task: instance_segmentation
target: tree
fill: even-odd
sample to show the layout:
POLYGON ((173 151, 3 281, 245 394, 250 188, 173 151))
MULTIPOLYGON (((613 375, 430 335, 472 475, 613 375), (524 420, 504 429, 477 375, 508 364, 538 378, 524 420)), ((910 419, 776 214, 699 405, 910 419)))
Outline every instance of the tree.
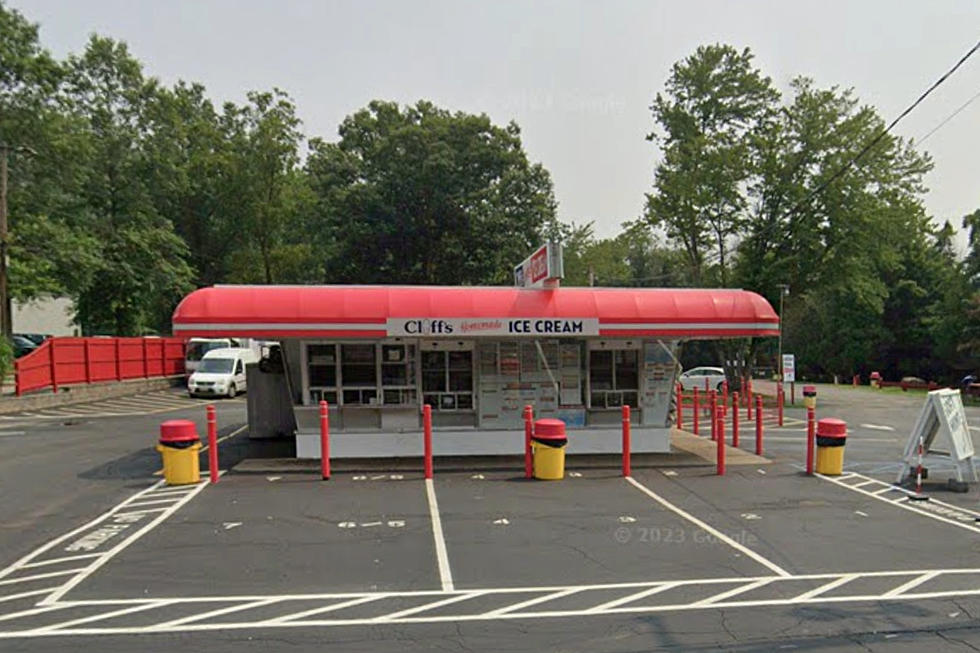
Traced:
POLYGON ((60 294, 66 291, 65 279, 70 278, 71 270, 84 263, 91 244, 61 219, 60 212, 74 189, 77 139, 73 137, 73 123, 64 115, 57 92, 65 71, 38 42, 38 28, 18 12, 0 4, 0 98, 0 144, 10 147, 9 175, 10 279, 9 291, 14 298, 25 300, 44 294, 60 294))
POLYGON ((554 218, 555 204, 550 176, 542 166, 529 162, 522 148, 518 125, 494 126, 486 115, 477 116, 441 109, 424 100, 405 108, 389 102, 374 101, 342 122, 337 144, 313 138, 306 168, 309 184, 316 199, 315 220, 319 251, 323 252, 326 278, 329 282, 470 284, 511 282, 512 266, 540 243, 545 225, 554 218))
POLYGON ((784 345, 799 353, 801 365, 821 374, 865 372, 869 362, 903 354, 889 350, 889 343, 909 342, 907 336, 891 340, 892 332, 910 326, 912 316, 923 315, 920 279, 924 252, 930 247, 931 229, 921 201, 922 179, 932 162, 904 140, 886 134, 855 166, 847 168, 849 162, 884 129, 884 123, 872 107, 860 106, 851 90, 818 89, 806 77, 793 80, 793 102, 762 130, 758 139, 758 174, 748 187, 752 207, 746 235, 738 250, 737 276, 744 286, 756 288, 773 298, 778 297, 777 283, 788 283, 795 291, 784 322, 784 345), (825 337, 813 338, 815 330, 825 337))
POLYGON ((724 286, 729 283, 730 247, 744 225, 746 202, 741 188, 753 173, 751 135, 772 112, 779 97, 770 80, 753 66, 753 56, 747 48, 740 52, 728 45, 700 46, 693 55, 674 65, 664 94, 658 94, 650 108, 663 133, 652 133, 646 138, 662 143, 663 157, 654 174, 654 192, 647 196, 646 217, 652 226, 664 228, 668 238, 680 244, 687 255, 690 272, 695 284, 716 283, 724 286), (706 266, 712 263, 715 274, 709 276, 706 266))
POLYGON ((82 55, 69 58, 66 96, 85 138, 80 194, 74 207, 78 226, 93 237, 98 247, 95 264, 89 275, 81 275, 76 284, 78 316, 85 332, 135 334, 167 328, 171 306, 190 288, 191 271, 186 262, 186 246, 174 232, 172 223, 157 213, 147 186, 148 171, 153 165, 145 151, 147 106, 158 99, 159 90, 156 81, 144 79, 139 63, 130 56, 124 44, 93 35, 82 55))

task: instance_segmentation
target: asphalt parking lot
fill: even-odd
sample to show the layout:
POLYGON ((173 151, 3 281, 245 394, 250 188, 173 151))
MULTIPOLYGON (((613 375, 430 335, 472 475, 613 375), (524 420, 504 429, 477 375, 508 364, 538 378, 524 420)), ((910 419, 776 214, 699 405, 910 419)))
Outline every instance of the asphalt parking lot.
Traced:
MULTIPOLYGON (((866 429, 868 440, 850 449, 849 471, 837 479, 802 476, 794 424, 766 447, 775 463, 732 467, 725 477, 714 476, 711 466, 639 469, 627 480, 612 470, 574 466, 562 482, 526 481, 518 471, 438 472, 430 483, 417 472, 340 473, 325 483, 312 474, 226 473, 218 484, 167 488, 147 473, 141 482, 131 479, 121 499, 42 543, 0 571, 0 633, 4 650, 58 650, 94 640, 101 650, 153 650, 204 643, 218 650, 264 650, 292 645, 305 650, 330 645, 340 650, 647 650, 651 649, 818 650, 969 650, 979 644, 980 550, 976 488, 966 495, 935 492, 928 506, 908 500, 908 492, 889 485, 890 473, 867 474, 866 466, 885 462, 903 447, 866 429)), ((226 446, 247 448, 228 420, 226 446)), ((899 424, 889 440, 902 441, 899 424)))

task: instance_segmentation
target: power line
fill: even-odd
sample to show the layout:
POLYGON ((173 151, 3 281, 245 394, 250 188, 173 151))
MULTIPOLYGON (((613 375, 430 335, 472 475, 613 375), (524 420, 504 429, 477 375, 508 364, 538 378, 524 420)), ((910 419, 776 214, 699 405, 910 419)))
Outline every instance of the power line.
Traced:
MULTIPOLYGON (((851 159, 836 172, 791 208, 783 218, 789 218, 796 214, 801 207, 808 203, 849 170, 879 142, 903 119, 908 115, 932 93, 960 68, 980 47, 979 41, 945 73, 938 79, 909 106, 884 129, 879 133, 851 159)), ((775 227, 777 223, 772 223, 769 227, 775 227)), ((762 233, 767 229, 762 229, 757 234, 762 233)))
POLYGON ((920 145, 957 115, 964 110, 971 104, 980 97, 980 91, 962 105, 938 124, 926 134, 918 140, 918 145, 920 145))

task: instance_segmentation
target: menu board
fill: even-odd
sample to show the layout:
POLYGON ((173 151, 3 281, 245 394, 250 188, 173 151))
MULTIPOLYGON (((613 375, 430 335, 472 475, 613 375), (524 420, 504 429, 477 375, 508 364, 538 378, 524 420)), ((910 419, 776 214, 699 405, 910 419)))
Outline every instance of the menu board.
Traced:
POLYGON ((643 423, 647 425, 668 426, 670 407, 673 393, 674 376, 676 372, 676 365, 673 354, 676 344, 672 341, 646 341, 643 346, 642 387, 640 401, 643 411, 643 423))

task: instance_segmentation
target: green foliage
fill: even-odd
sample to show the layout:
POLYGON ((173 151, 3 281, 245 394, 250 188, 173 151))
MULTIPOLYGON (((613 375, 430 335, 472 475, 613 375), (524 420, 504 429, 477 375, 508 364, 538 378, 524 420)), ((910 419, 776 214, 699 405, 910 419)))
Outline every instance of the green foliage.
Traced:
POLYGON ((6 338, 0 338, 0 382, 5 379, 14 371, 14 362, 15 358, 12 344, 6 338))
POLYGON ((695 53, 673 67, 664 94, 657 95, 651 108, 655 119, 664 133, 649 134, 648 139, 662 143, 663 159, 655 171, 654 192, 647 197, 646 216, 651 225, 663 228, 669 238, 679 243, 686 254, 691 276, 698 285, 714 280, 722 285, 728 285, 731 238, 743 230, 747 200, 740 190, 753 172, 752 133, 773 112, 778 96, 770 80, 753 67, 749 49, 740 52, 727 45, 700 46, 695 53))
POLYGON ((424 101, 403 108, 393 103, 376 101, 342 121, 337 144, 313 138, 306 170, 316 203, 314 208, 319 248, 326 254, 324 264, 326 279, 332 282, 474 284, 511 282, 512 266, 540 243, 543 227, 554 218, 555 206, 550 176, 541 166, 529 162, 522 148, 518 127, 512 123, 504 127, 494 126, 486 115, 455 114, 424 101))
MULTIPOLYGON (((336 143, 311 137, 305 162, 301 152, 306 140, 292 99, 280 90, 249 93, 244 102, 215 106, 202 85, 180 81, 168 89, 145 73, 123 43, 94 35, 81 53, 58 62, 40 45, 37 26, 0 1, 0 143, 10 144, 10 293, 19 300, 52 294, 72 296, 83 332, 131 334, 168 331, 173 306, 191 287, 219 283, 381 283, 510 284, 513 265, 548 238, 563 242, 567 285, 636 286, 738 286, 755 290, 778 303, 778 283, 791 286, 783 315, 785 351, 794 351, 804 374, 845 375, 877 369, 894 378, 908 374, 950 379, 980 363, 980 209, 961 219, 969 238, 965 259, 956 254, 953 226, 934 227, 921 202, 931 159, 901 138, 887 135, 842 175, 843 167, 881 132, 885 122, 850 89, 822 88, 800 76, 783 99, 748 51, 721 44, 703 46, 675 65, 650 107, 656 127, 648 137, 662 150, 642 217, 609 238, 596 238, 592 224, 561 224, 548 171, 527 159, 517 124, 495 125, 487 116, 448 111, 424 100, 410 106, 375 100, 342 121, 336 143)), ((684 354, 706 360, 774 362, 775 339, 691 345, 684 354)))

